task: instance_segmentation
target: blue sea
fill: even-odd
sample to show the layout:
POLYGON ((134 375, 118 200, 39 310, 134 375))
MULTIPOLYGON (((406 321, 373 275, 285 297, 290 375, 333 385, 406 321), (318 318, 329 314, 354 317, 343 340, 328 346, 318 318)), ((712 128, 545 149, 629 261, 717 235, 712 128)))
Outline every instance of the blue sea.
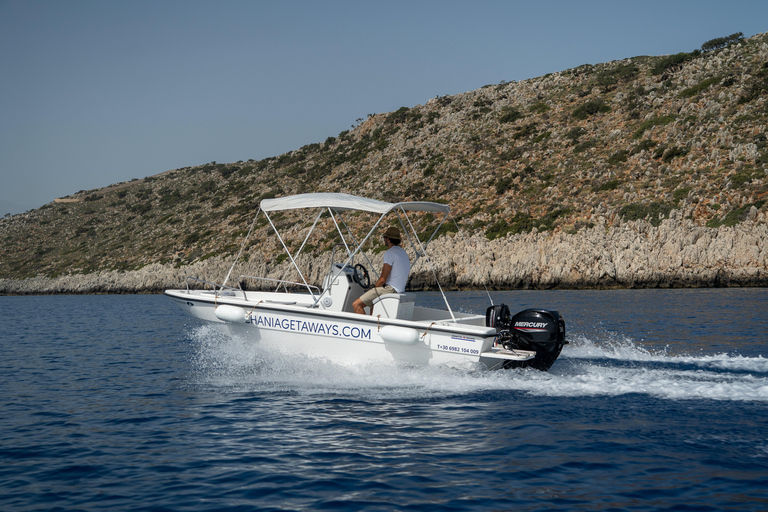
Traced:
MULTIPOLYGON (((349 368, 296 355, 288 357, 263 352, 259 346, 188 318, 171 300, 159 295, 0 297, 0 511, 187 511, 318 510, 337 511, 678 510, 683 511, 768 510, 768 289, 739 289, 491 292, 494 302, 508 304, 513 312, 533 306, 559 310, 567 322, 569 344, 547 374, 535 370, 479 371, 444 367, 406 368, 390 365, 349 368)), ((483 312, 489 303, 485 292, 450 292, 447 298, 457 310, 483 312)), ((421 293, 416 303, 440 305, 439 293, 421 293)))

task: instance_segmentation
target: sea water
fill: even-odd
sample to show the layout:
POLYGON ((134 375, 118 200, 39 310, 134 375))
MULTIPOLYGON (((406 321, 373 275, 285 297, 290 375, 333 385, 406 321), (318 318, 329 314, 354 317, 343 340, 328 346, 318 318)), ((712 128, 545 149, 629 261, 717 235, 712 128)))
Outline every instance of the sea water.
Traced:
MULTIPOLYGON (((268 510, 768 510, 768 289, 703 289, 697 290, 555 291, 491 292, 493 302, 508 304, 513 312, 534 306, 559 310, 567 322, 568 344, 549 372, 518 370, 492 372, 444 367, 413 368, 385 365, 348 368, 294 354, 289 357, 263 352, 258 345, 188 318, 171 300, 160 296, 76 296, 0 297, 0 511, 149 510, 159 511, 268 510)), ((482 313, 490 302, 485 292, 450 292, 445 295, 456 310, 482 313)), ((440 307, 443 298, 437 293, 420 293, 416 303, 440 307)))

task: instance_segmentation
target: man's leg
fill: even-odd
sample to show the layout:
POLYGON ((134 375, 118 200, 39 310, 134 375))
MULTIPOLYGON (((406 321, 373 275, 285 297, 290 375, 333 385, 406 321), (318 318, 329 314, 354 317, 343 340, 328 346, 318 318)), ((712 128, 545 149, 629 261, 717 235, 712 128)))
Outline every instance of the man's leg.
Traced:
POLYGON ((372 315, 373 305, 373 301, 378 297, 387 293, 394 291, 390 286, 383 286, 385 287, 374 288, 370 289, 353 302, 353 308, 356 314, 366 314, 364 309, 366 306, 370 308, 372 315))
POLYGON ((365 304, 361 301, 360 297, 353 302, 353 308, 355 313, 362 314, 366 314, 365 309, 365 304))

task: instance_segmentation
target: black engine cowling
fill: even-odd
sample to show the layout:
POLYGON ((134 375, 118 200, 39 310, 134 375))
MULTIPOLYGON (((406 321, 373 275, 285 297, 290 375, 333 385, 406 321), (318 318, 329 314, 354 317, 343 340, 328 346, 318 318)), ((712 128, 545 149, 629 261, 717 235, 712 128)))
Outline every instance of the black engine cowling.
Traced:
POLYGON ((497 329, 497 344, 501 344, 506 350, 529 350, 537 353, 534 359, 517 365, 512 362, 504 367, 528 366, 545 371, 549 369, 559 355, 565 342, 565 323, 557 311, 537 309, 528 309, 511 316, 507 306, 503 304, 489 307, 486 312, 486 325, 497 329))
POLYGON ((497 331, 508 330, 509 328, 511 317, 509 308, 504 304, 490 306, 486 311, 486 327, 495 327, 497 331))

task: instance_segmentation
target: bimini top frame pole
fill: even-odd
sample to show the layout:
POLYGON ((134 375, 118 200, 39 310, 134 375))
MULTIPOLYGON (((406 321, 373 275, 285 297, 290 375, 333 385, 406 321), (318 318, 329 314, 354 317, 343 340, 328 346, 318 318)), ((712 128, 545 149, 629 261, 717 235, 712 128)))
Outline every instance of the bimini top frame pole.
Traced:
MULTIPOLYGON (((323 213, 322 209, 318 213, 313 224, 308 231, 301 245, 297 251, 295 257, 298 257, 301 253, 306 245, 307 242, 314 231, 315 228, 323 213)), ((285 290, 287 291, 287 287, 285 285, 286 282, 282 280, 286 277, 289 270, 286 269, 280 282, 285 290)), ((279 283, 275 291, 279 290, 280 285, 279 283)), ((273 230, 276 227, 272 226, 273 230)))
POLYGON ((442 225, 448 213, 445 214, 430 238, 426 243, 422 244, 410 219, 405 211, 403 213, 414 235, 414 237, 420 248, 420 253, 414 246, 414 249, 417 253, 417 261, 419 255, 423 255, 428 263, 445 304, 454 322, 456 322, 456 319, 451 307, 445 295, 436 273, 435 269, 429 257, 426 253, 426 248, 442 225))
POLYGON ((301 270, 296 262, 294 257, 291 253, 268 214, 264 211, 265 216, 276 235, 282 246, 284 250, 288 256, 292 264, 299 274, 302 281, 306 287, 309 293, 314 296, 312 289, 308 282, 306 280, 301 270))
POLYGON ((236 264, 239 259, 252 232, 259 214, 262 211, 260 207, 257 212, 246 236, 244 239, 238 254, 234 260, 222 284, 222 287, 226 285, 236 264))
MULTIPOLYGON (((342 263, 342 268, 350 263, 358 252, 361 252, 362 248, 375 231, 376 229, 384 218, 386 213, 382 214, 368 233, 360 243, 356 245, 354 251, 350 251, 347 242, 337 223, 336 226, 344 244, 347 249, 347 258, 343 265, 342 263)), ((322 297, 327 291, 327 289, 322 291, 320 295, 316 298, 315 303, 316 305, 322 298, 322 297)), ((336 222, 335 216, 333 214, 333 210, 329 209, 334 220, 336 222)), ((340 268, 334 278, 340 274, 342 270, 340 268)), ((349 232, 349 229, 341 218, 341 220, 349 232)))

